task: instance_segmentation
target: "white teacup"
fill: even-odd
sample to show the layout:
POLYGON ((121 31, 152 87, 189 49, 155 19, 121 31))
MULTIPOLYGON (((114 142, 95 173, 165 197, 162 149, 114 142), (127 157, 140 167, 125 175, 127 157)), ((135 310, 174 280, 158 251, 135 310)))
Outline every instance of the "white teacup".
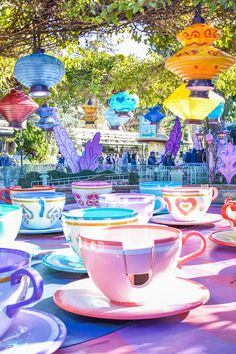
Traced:
POLYGON ((22 227, 30 229, 47 229, 55 225, 61 216, 64 207, 65 201, 65 193, 53 192, 48 193, 46 192, 31 192, 27 193, 13 195, 12 200, 13 204, 21 206, 23 209, 22 227))
POLYGON ((0 241, 3 242, 11 242, 15 240, 19 231, 21 225, 22 217, 22 209, 20 206, 5 204, 0 204, 0 241))
POLYGON ((171 282, 175 276, 175 271, 177 267, 181 267, 184 263, 202 254, 206 247, 206 240, 201 234, 195 231, 191 231, 184 235, 178 229, 157 225, 145 224, 147 225, 128 225, 84 230, 80 233, 81 243, 81 255, 88 273, 92 280, 108 299, 123 306, 130 306, 144 304, 148 304, 152 301, 158 301, 158 289, 166 287, 166 291, 171 291, 171 282), (200 247, 192 253, 186 255, 180 258, 182 246, 192 236, 198 237, 201 242, 200 247))
POLYGON ((43 282, 41 276, 37 271, 29 267, 31 256, 27 252, 11 249, 0 248, 0 338, 4 335, 11 325, 18 312, 21 307, 28 305, 38 300, 42 296, 43 290, 43 282), (32 281, 33 289, 32 295, 29 298, 25 299, 28 291, 29 279, 32 281))
POLYGON ((205 216, 210 206, 212 200, 216 198, 218 194, 217 188, 213 187, 178 187, 174 188, 162 189, 163 196, 167 204, 169 212, 176 221, 192 221, 199 220, 205 216))

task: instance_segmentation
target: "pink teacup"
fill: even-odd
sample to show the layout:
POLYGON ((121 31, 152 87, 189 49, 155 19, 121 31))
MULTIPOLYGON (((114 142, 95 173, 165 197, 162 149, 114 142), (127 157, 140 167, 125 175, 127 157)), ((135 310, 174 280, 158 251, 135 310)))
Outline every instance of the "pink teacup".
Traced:
POLYGON ((138 214, 139 223, 143 224, 148 222, 151 217, 152 217, 154 209, 155 203, 155 196, 151 194, 131 193, 115 193, 111 194, 103 194, 98 197, 99 206, 103 208, 127 208, 135 210, 138 214))
POLYGON ((221 211, 223 218, 229 221, 232 228, 235 233, 236 233, 236 200, 232 200, 232 198, 228 198, 225 200, 225 204, 223 206, 221 211))
POLYGON ((114 303, 130 306, 143 304, 149 302, 155 294, 155 301, 158 301, 158 289, 165 287, 171 288, 171 282, 175 276, 174 274, 177 267, 181 267, 184 263, 202 254, 206 247, 206 242, 204 237, 200 233, 193 231, 183 235, 181 231, 177 229, 164 226, 146 224, 148 225, 130 225, 83 230, 80 234, 81 238, 81 255, 89 275, 94 283, 103 293, 108 298, 114 303), (180 258, 182 246, 191 236, 195 236, 200 239, 201 243, 200 247, 195 251, 180 258))
POLYGON ((177 187, 175 188, 163 189, 162 192, 170 213, 175 220, 180 221, 192 221, 199 220, 205 216, 210 206, 212 200, 216 199, 218 192, 217 188, 213 187, 177 187))
POLYGON ((102 194, 111 193, 112 191, 112 183, 107 181, 88 181, 84 180, 84 181, 73 182, 71 185, 73 195, 77 203, 79 208, 85 208, 98 207, 98 195, 102 194))

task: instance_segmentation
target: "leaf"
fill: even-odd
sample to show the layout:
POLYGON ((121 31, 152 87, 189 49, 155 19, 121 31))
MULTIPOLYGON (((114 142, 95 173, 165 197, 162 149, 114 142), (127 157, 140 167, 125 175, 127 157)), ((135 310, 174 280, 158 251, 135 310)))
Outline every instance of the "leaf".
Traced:
POLYGON ((225 149, 221 149, 219 153, 218 170, 221 174, 223 174, 226 180, 227 184, 231 184, 230 183, 233 177, 236 173, 236 147, 230 142, 225 149))
POLYGON ((82 170, 87 169, 85 170, 90 170, 95 171, 98 166, 98 159, 102 153, 103 145, 99 143, 101 135, 98 131, 94 136, 92 140, 93 141, 88 141, 85 146, 85 149, 82 156, 79 159, 79 163, 81 171, 82 170))

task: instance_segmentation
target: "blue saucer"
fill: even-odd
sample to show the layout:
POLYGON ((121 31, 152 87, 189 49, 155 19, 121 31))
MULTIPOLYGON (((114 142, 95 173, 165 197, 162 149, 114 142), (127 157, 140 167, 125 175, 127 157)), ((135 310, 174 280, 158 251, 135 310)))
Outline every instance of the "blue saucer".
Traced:
POLYGON ((86 268, 85 270, 84 264, 81 258, 74 253, 70 248, 66 248, 68 249, 64 249, 57 251, 45 256, 44 257, 42 261, 44 265, 51 269, 65 272, 76 273, 87 273, 86 268))

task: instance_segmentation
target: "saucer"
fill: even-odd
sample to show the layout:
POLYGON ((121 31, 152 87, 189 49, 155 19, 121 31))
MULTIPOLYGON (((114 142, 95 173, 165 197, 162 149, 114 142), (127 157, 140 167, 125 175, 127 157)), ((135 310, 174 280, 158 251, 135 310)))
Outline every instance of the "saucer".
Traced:
POLYGON ((19 233, 20 234, 46 234, 62 232, 62 225, 61 220, 58 220, 56 224, 51 227, 47 229, 27 229, 23 227, 20 228, 19 233))
POLYGON ((76 209, 80 209, 79 205, 76 203, 71 203, 73 204, 69 204, 65 205, 63 211, 68 211, 76 209))
POLYGON ((1 354, 17 354, 28 353, 32 354, 47 353, 54 353, 62 344, 66 336, 66 328, 63 322, 53 315, 40 311, 21 309, 10 328, 2 338, 1 336, 0 345, 0 350, 1 354))
POLYGON ((81 258, 74 253, 72 249, 69 248, 57 251, 45 256, 44 257, 42 261, 44 265, 51 269, 65 272, 76 273, 87 273, 86 268, 85 270, 84 264, 81 258))
POLYGON ((76 314, 90 317, 117 320, 132 320, 158 318, 175 315, 187 312, 205 303, 209 298, 209 292, 207 288, 200 284, 186 279, 174 278, 171 282, 170 287, 158 292, 153 299, 155 301, 150 301, 146 304, 141 306, 120 306, 110 303, 109 299, 96 287, 90 278, 87 278, 67 284, 55 292, 54 297, 54 302, 61 308, 66 311, 76 314))
POLYGON ((209 236, 210 240, 222 245, 236 247, 236 232, 232 230, 225 230, 227 231, 214 232, 209 236))
POLYGON ((9 248, 14 249, 25 251, 27 252, 33 257, 38 254, 41 250, 41 247, 35 244, 27 242, 21 241, 3 242, 1 240, 1 247, 5 248, 9 248))
POLYGON ((169 225, 186 226, 203 225, 215 223, 221 221, 222 221, 222 216, 219 214, 207 213, 206 215, 199 220, 193 221, 178 221, 174 220, 171 214, 167 214, 159 215, 152 217, 150 220, 152 223, 169 225))

